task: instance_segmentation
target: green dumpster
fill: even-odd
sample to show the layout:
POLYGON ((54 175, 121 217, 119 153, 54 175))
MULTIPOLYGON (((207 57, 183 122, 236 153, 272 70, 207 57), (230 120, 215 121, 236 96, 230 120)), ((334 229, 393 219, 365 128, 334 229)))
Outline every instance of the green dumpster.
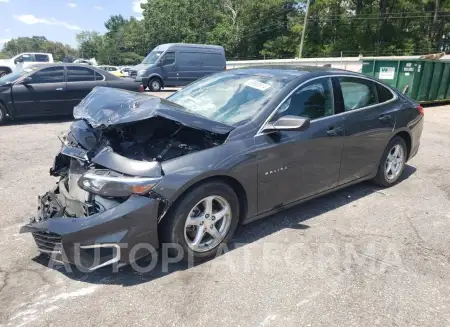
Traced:
POLYGON ((407 60, 387 59, 363 59, 362 66, 362 73, 377 78, 385 83, 394 87, 406 95, 410 98, 422 103, 445 101, 450 101, 450 62, 438 60, 411 59, 407 60))

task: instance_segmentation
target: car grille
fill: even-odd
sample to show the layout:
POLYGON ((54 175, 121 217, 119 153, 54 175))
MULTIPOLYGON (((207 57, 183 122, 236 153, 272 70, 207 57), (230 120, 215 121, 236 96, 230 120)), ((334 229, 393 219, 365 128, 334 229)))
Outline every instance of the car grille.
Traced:
POLYGON ((39 249, 39 251, 46 253, 60 253, 61 245, 61 237, 59 234, 41 231, 37 232, 33 232, 32 234, 35 241, 39 249))

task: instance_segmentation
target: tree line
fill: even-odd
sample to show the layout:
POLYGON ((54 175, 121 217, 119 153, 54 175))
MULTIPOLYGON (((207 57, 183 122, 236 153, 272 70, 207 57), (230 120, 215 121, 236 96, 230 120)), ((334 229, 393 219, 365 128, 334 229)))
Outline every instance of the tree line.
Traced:
MULTIPOLYGON (((298 56, 301 37, 303 31, 306 5, 307 0, 298 1, 284 0, 149 0, 140 6, 143 10, 143 19, 126 18, 121 15, 112 16, 105 22, 106 34, 90 31, 83 31, 77 35, 78 50, 62 45, 54 46, 56 59, 64 54, 76 52, 80 56, 86 58, 95 57, 98 62, 105 64, 134 64, 140 62, 156 45, 175 42, 216 44, 224 46, 228 59, 290 58, 298 56)), ((409 55, 430 53, 447 50, 450 37, 450 0, 311 0, 307 24, 303 57, 377 55, 409 55)), ((20 39, 5 43, 5 51, 11 50, 20 39)))

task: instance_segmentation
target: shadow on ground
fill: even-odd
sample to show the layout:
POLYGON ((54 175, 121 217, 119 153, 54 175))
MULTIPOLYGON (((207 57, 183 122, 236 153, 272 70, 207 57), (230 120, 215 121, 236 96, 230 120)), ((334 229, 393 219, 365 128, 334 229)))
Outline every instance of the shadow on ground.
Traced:
MULTIPOLYGON (((363 182, 310 201, 293 207, 284 211, 246 225, 239 227, 228 248, 231 252, 238 245, 251 243, 283 229, 299 229, 304 230, 311 227, 305 222, 311 219, 327 212, 352 203, 373 193, 378 192, 382 193, 383 188, 378 187, 370 182, 363 182)), ((111 267, 105 267, 90 273, 78 271, 75 267, 71 267, 72 272, 68 272, 61 264, 57 270, 69 278, 76 280, 94 284, 106 284, 121 285, 125 287, 132 286, 151 281, 165 276, 175 272, 190 269, 185 263, 172 263, 163 267, 161 263, 161 254, 159 254, 157 263, 154 269, 147 273, 140 273, 136 271, 130 266, 122 267, 117 273, 113 273, 111 267)), ((406 164, 404 173, 401 178, 400 183, 415 173, 416 168, 406 164)), ((33 260, 45 266, 50 266, 47 257, 40 255, 33 260)), ((149 266, 151 258, 143 258, 136 263, 140 266, 143 267, 149 266)))

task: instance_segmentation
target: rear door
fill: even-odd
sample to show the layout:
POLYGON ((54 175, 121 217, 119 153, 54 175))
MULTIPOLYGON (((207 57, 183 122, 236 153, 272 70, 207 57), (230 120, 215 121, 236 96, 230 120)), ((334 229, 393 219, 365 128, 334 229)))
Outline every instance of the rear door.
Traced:
POLYGON ((395 125, 395 117, 394 112, 399 108, 395 101, 396 96, 391 90, 380 84, 367 79, 355 77, 337 77, 337 83, 341 109, 344 111, 345 139, 339 185, 345 184, 372 174, 377 170, 381 156, 390 138, 395 125))
POLYGON ((94 87, 99 86, 107 86, 104 75, 101 74, 88 67, 80 66, 67 66, 67 91, 68 105, 67 109, 69 113, 73 113, 73 108, 88 94, 91 92, 94 87))
POLYGON ((64 109, 67 105, 66 90, 66 85, 64 77, 64 66, 54 66, 41 69, 30 75, 32 80, 26 84, 16 84, 13 86, 12 93, 14 104, 17 114, 21 116, 50 115, 56 115, 65 113, 64 109))

